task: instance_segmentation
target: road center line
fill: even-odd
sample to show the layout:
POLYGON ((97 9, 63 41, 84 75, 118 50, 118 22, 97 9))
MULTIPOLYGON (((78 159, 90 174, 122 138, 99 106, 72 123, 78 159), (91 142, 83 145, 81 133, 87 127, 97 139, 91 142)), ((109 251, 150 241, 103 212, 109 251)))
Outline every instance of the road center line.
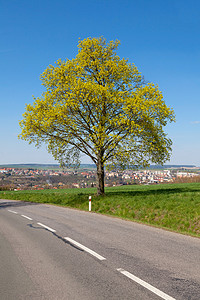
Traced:
POLYGON ((57 231, 41 223, 36 223, 39 225, 43 227, 52 232, 56 232, 57 231))
POLYGON ((20 215, 23 217, 29 220, 33 220, 33 219, 25 215, 20 215))
POLYGON ((12 210, 7 210, 10 212, 15 214, 19 214, 18 213, 12 210))
POLYGON ((94 256, 100 260, 106 260, 106 258, 105 258, 92 250, 83 245, 68 237, 64 237, 64 239, 72 243, 77 246, 81 249, 89 253, 94 256))
POLYGON ((144 287, 149 290, 163 299, 168 300, 176 300, 176 299, 168 295, 156 288, 146 282, 135 276, 127 271, 124 270, 120 268, 116 270, 118 271, 127 277, 144 287))

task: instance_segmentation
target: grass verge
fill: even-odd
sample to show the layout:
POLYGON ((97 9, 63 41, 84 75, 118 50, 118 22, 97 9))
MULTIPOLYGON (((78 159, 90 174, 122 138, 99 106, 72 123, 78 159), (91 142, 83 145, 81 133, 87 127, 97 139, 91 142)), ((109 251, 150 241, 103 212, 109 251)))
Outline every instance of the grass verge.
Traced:
POLYGON ((60 205, 88 211, 88 198, 90 194, 92 197, 92 211, 103 214, 110 215, 159 227, 185 234, 200 237, 200 183, 187 183, 183 184, 167 184, 152 186, 126 186, 107 188, 105 196, 96 196, 96 189, 74 189, 54 190, 32 191, 8 191, 0 192, 0 199, 10 199, 28 201, 40 203, 46 203, 60 205))

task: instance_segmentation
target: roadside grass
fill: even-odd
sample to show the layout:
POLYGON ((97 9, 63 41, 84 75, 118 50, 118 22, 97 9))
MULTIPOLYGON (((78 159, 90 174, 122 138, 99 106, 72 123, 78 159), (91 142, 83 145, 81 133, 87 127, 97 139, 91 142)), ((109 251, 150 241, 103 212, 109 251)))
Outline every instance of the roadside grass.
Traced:
POLYGON ((103 214, 139 222, 194 236, 200 237, 200 183, 183 183, 179 184, 168 184, 149 186, 126 186, 106 188, 106 196, 96 196, 96 188, 80 189, 47 190, 37 191, 4 191, 0 192, 0 199, 10 199, 27 201, 39 203, 46 203, 59 205, 88 211, 88 196, 92 195, 92 211, 103 214))

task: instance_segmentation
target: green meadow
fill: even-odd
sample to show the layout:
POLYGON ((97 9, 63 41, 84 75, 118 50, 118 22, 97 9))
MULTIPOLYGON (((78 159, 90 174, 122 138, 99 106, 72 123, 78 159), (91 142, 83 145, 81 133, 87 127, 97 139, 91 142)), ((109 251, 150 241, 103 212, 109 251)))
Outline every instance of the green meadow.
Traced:
POLYGON ((28 201, 33 202, 54 204, 88 211, 88 198, 92 195, 92 211, 98 213, 113 216, 154 226, 189 235, 200 237, 200 183, 182 183, 180 184, 167 184, 147 186, 126 186, 106 188, 106 196, 96 196, 96 188, 80 189, 68 189, 33 191, 4 191, 0 192, 0 199, 10 199, 28 201))

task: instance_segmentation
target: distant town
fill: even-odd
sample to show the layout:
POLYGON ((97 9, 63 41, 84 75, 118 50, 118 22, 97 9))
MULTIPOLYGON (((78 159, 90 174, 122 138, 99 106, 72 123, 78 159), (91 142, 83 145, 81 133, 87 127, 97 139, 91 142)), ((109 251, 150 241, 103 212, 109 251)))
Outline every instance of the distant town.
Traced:
MULTIPOLYGON (((60 169, 57 165, 53 166, 37 165, 18 165, 13 166, 0 166, 0 190, 32 190, 53 189, 76 188, 96 187, 96 170, 94 165, 82 165, 78 170, 68 169, 60 169)), ((200 167, 190 166, 165 166, 163 167, 151 166, 151 168, 144 170, 129 170, 121 171, 113 170, 111 171, 105 170, 105 186, 109 187, 113 186, 141 184, 147 185, 178 182, 191 182, 200 181, 200 167)))

